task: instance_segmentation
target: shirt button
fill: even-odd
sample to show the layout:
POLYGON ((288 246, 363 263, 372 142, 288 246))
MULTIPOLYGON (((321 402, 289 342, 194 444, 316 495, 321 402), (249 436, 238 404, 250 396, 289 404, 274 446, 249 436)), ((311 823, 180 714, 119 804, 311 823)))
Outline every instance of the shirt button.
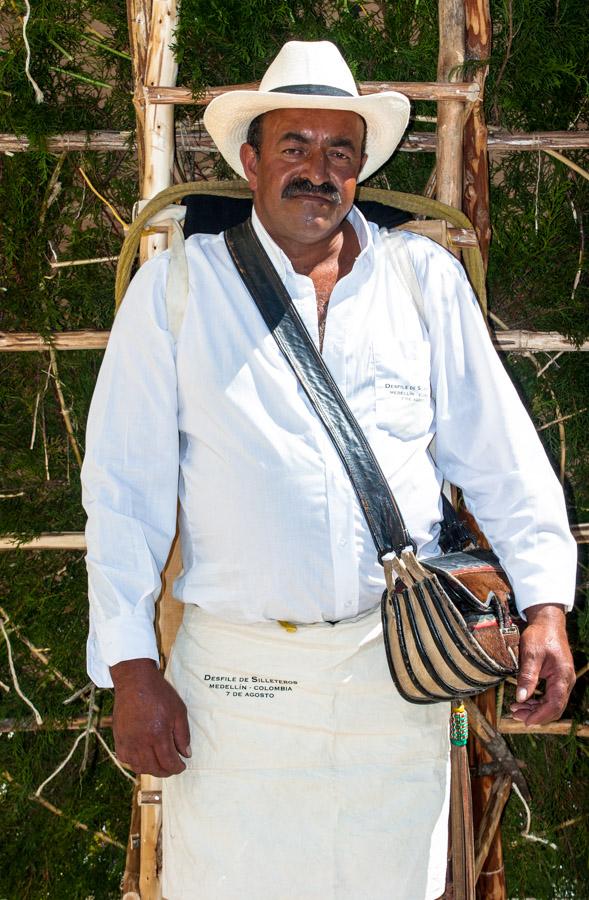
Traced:
POLYGON ((343 547, 347 545, 347 541, 345 538, 341 537, 340 537, 338 541, 339 546, 343 547))

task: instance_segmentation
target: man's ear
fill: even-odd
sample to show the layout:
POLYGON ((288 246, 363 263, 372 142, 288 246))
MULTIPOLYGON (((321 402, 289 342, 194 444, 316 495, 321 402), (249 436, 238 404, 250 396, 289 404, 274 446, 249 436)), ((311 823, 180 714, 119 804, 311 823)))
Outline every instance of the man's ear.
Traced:
POLYGON ((257 184, 257 170, 258 156, 254 148, 248 143, 241 144, 240 153, 240 158, 249 186, 252 191, 256 190, 257 184))

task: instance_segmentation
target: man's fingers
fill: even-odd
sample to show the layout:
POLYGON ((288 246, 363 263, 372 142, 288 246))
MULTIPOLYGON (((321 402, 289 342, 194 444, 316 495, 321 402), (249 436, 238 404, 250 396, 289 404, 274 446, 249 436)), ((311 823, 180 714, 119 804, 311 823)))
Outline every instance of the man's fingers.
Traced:
POLYGON ((164 778, 174 774, 179 774, 187 767, 180 757, 176 749, 171 733, 164 738, 163 735, 158 742, 153 747, 155 757, 160 767, 165 773, 164 778))
POLYGON ((190 737, 190 733, 188 719, 185 707, 176 717, 174 721, 173 734, 174 743, 176 748, 181 755, 187 758, 191 758, 190 737))

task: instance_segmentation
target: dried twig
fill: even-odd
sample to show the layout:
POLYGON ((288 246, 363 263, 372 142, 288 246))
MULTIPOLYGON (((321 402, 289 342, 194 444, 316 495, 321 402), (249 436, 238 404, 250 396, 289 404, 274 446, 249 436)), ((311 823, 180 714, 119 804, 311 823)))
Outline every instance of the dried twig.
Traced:
POLYGON ((588 407, 586 407, 573 413, 568 414, 556 419, 537 428, 539 432, 544 430, 555 425, 570 419, 587 411, 588 407))
POLYGON ((102 195, 98 191, 93 185, 89 178, 81 167, 79 167, 79 171, 90 189, 105 205, 111 212, 115 218, 123 228, 125 230, 127 230, 129 226, 125 222, 111 203, 102 195))
POLYGON ((28 446, 31 451, 34 447, 36 436, 38 413, 40 401, 44 398, 48 386, 50 375, 50 369, 48 369, 46 373, 46 378, 43 390, 42 392, 40 388, 37 392, 33 414, 33 421, 30 445, 28 446))
MULTIPOLYGON (((550 367, 552 365, 558 360, 564 351, 558 351, 551 357, 549 359, 547 363, 537 371, 537 378, 541 377, 550 367)), ((564 420, 564 416, 562 420, 560 421, 564 420)))
POLYGON ((92 264, 98 264, 108 262, 117 261, 119 258, 118 254, 113 256, 110 256, 94 258, 73 260, 57 261, 50 261, 50 266, 54 269, 78 266, 92 264))
POLYGON ((531 812, 529 806, 518 787, 515 783, 512 783, 512 787, 516 795, 517 795, 524 807, 526 818, 526 824, 524 828, 521 832, 521 836, 528 840, 544 844, 555 850, 557 849, 557 845, 544 838, 538 836, 530 832, 531 820, 531 812))
POLYGON ((76 738, 72 747, 67 755, 58 765, 54 770, 39 786, 35 792, 34 796, 39 797, 42 793, 43 789, 61 772, 73 756, 78 745, 86 736, 86 730, 76 737, 76 738))
POLYGON ((11 630, 18 638, 30 651, 33 656, 49 669, 52 674, 62 683, 71 690, 75 690, 75 685, 65 676, 49 662, 49 660, 43 652, 34 646, 30 640, 23 634, 18 626, 13 622, 8 614, 2 606, 0 606, 0 616, 2 616, 6 625, 10 624, 11 630))
POLYGON ((124 768, 106 742, 98 730, 92 729, 97 738, 104 748, 112 761, 125 777, 135 783, 137 779, 124 768))
POLYGON ((576 672, 575 679, 577 680, 579 679, 586 674, 589 670, 589 663, 588 661, 581 669, 576 672))
POLYGON ((559 152, 548 148, 542 148, 545 153, 563 163, 578 174, 580 174, 585 179, 589 180, 589 172, 559 152))
MULTIPOLYGON (((60 809, 52 804, 43 797, 39 797, 34 794, 29 794, 28 799, 39 804, 52 813, 69 821, 78 829, 82 830, 92 835, 94 839, 100 843, 112 845, 124 850, 126 849, 124 845, 103 831, 96 831, 92 832, 86 824, 67 815, 60 809)), ((15 787, 19 787, 18 781, 17 783, 8 771, 4 770, 1 775, 6 781, 15 787)))
POLYGON ((8 693, 10 692, 10 687, 0 680, 0 689, 8 693))
POLYGON ((48 349, 50 357, 50 366, 61 411, 71 447, 80 468, 82 467, 82 456, 76 439, 74 433, 69 410, 66 406, 58 370, 56 353, 53 347, 49 345, 48 349))
POLYGON ((45 414, 44 405, 41 408, 41 429, 43 441, 44 461, 46 480, 50 481, 49 459, 47 443, 46 427, 45 418, 45 414))
POLYGON ((577 824, 585 819, 589 816, 589 813, 586 813, 567 820, 554 827, 552 830, 555 831, 561 830, 572 826, 577 824))
POLYGON ((39 712, 35 706, 26 696, 22 691, 19 684, 18 679, 14 665, 10 640, 6 630, 4 620, 0 617, 0 628, 6 644, 7 649, 8 661, 14 687, 17 694, 33 712, 37 724, 41 725, 43 720, 39 712))
POLYGON ((94 734, 106 751, 111 760, 123 775, 131 781, 135 782, 135 777, 125 770, 120 762, 108 746, 102 736, 93 724, 77 736, 69 752, 50 775, 41 783, 35 792, 35 797, 40 797, 44 789, 64 768, 71 759, 81 741, 87 740, 89 734, 94 734))
POLYGON ((88 693, 90 693, 95 686, 93 682, 89 682, 81 688, 75 691, 71 696, 67 698, 63 701, 63 705, 68 705, 88 693))
POLYGON ((511 50, 514 38, 513 17, 513 4, 512 0, 508 0, 507 6, 508 16, 508 34, 505 54, 495 82, 495 90, 496 92, 502 80, 511 55, 511 50))
POLYGON ((83 758, 80 767, 80 778, 87 767, 89 753, 89 743, 90 735, 94 729, 93 727, 94 721, 94 712, 95 704, 94 704, 96 688, 93 684, 88 702, 88 711, 86 728, 84 733, 85 741, 83 758))

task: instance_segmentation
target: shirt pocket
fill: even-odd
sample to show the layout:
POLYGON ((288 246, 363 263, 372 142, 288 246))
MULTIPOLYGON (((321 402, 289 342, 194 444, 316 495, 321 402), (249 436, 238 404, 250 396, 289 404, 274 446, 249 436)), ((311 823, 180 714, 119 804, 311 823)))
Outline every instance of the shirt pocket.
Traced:
POLYGON ((403 440, 413 439, 427 433, 432 420, 433 408, 430 380, 431 371, 429 343, 424 341, 404 341, 389 340, 376 343, 374 349, 375 371, 375 393, 376 423, 378 427, 403 440))

